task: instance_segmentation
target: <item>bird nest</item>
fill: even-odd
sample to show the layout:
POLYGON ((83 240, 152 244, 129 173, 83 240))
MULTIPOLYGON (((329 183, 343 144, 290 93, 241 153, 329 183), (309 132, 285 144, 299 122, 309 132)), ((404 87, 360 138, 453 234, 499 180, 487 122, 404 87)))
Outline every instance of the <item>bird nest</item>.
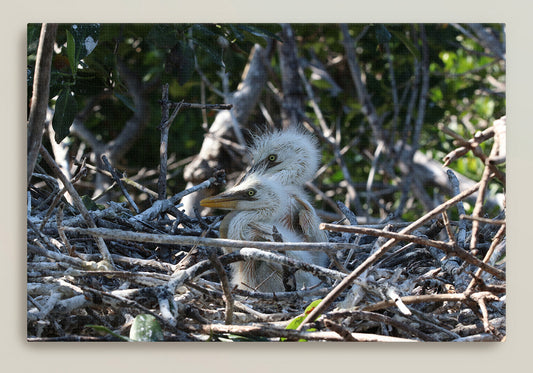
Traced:
POLYGON ((314 243, 249 242, 218 239, 219 217, 188 216, 175 207, 180 198, 221 181, 221 175, 217 175, 204 183, 165 200, 156 202, 144 212, 136 214, 124 203, 109 202, 104 208, 87 209, 77 194, 65 186, 75 208, 61 201, 65 192, 57 188, 50 196, 35 188, 31 190, 27 237, 27 336, 29 341, 155 340, 176 341, 468 341, 499 341, 505 338, 505 223, 503 215, 492 220, 462 216, 459 221, 450 221, 447 211, 480 188, 480 183, 466 191, 459 193, 414 222, 391 222, 373 225, 356 225, 353 215, 345 208, 346 219, 338 224, 321 224, 328 235, 328 242, 314 243), (230 288, 228 278, 228 264, 250 259, 281 263, 290 271, 309 271, 323 281, 314 288, 272 293, 230 288), (331 263, 328 268, 288 259, 282 253, 289 249, 327 251, 331 263), (138 337, 132 331, 140 317, 151 319, 151 336, 138 337), (476 237, 475 249, 469 249, 465 243, 472 236, 476 237), (237 251, 224 255, 220 247, 234 247, 237 251))

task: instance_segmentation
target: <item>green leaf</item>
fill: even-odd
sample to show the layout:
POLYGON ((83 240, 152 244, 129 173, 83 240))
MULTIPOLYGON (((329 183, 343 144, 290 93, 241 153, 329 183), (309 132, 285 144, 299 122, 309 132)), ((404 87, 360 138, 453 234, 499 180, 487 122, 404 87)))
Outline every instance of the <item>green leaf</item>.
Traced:
POLYGON ((77 103, 69 87, 68 87, 61 90, 55 105, 55 109, 54 116, 52 120, 52 125, 55 132, 55 141, 59 143, 69 134, 70 130, 69 130, 77 113, 77 103))
POLYGON ((100 28, 100 24, 73 24, 69 30, 74 38, 76 46, 76 65, 82 59, 90 54, 94 49, 98 43, 98 39, 100 28))
POLYGON ((152 315, 146 314, 138 314, 135 318, 131 327, 129 336, 131 340, 141 342, 145 342, 162 341, 164 338, 164 336, 160 325, 156 318, 152 315))
POLYGON ((169 49, 175 46, 179 39, 179 31, 177 25, 169 24, 157 24, 152 27, 149 32, 146 39, 148 43, 153 45, 158 48, 169 49))
POLYGON ((103 326, 89 324, 84 326, 92 328, 97 331, 105 334, 109 334, 115 337, 125 341, 131 341, 129 338, 122 336, 103 326))
POLYGON ((72 34, 67 30, 66 29, 67 39, 67 55, 73 77, 76 73, 77 69, 76 50, 76 47, 74 38, 72 34))
MULTIPOLYGON (((304 312, 306 316, 310 313, 321 303, 322 299, 319 299, 314 301, 308 306, 307 306, 304 312)), ((317 317, 318 319, 318 316, 317 317)))
POLYGON ((100 28, 100 24, 73 24, 66 30, 67 38, 67 54, 71 68, 72 74, 74 76, 76 75, 77 67, 80 61, 91 53, 98 43, 98 37, 100 28))
POLYGON ((195 24, 192 28, 193 32, 193 42, 198 46, 200 51, 206 53, 210 57, 211 61, 219 66, 224 66, 222 59, 222 49, 218 42, 218 37, 220 36, 224 37, 218 29, 212 25, 195 24))
MULTIPOLYGON (((295 330, 300 326, 307 316, 322 300, 323 299, 319 299, 314 301, 306 307, 306 308, 303 315, 295 317, 296 318, 292 319, 285 329, 290 330, 295 330)), ((317 329, 312 328, 310 329, 305 330, 307 331, 314 331, 317 329)), ((284 338, 279 339, 282 341, 286 341, 288 339, 284 338)), ((306 341, 305 339, 301 339, 298 341, 303 342, 301 341, 306 341)), ((319 315, 314 319, 316 320, 320 315, 319 315)))
POLYGON ((249 41, 255 44, 259 44, 264 47, 265 47, 269 38, 272 38, 281 41, 281 39, 276 35, 266 30, 250 25, 235 25, 231 28, 233 32, 237 32, 236 37, 242 41, 249 41))
POLYGON ((81 199, 86 208, 90 211, 94 211, 99 210, 99 206, 92 200, 90 196, 84 195, 80 197, 82 198, 81 199))

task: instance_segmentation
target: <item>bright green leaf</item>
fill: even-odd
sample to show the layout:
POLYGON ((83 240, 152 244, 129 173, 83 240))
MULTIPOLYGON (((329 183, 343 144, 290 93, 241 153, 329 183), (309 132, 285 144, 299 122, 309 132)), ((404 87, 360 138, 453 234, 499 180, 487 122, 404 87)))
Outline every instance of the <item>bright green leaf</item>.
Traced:
MULTIPOLYGON (((292 319, 285 329, 290 330, 296 330, 302 323, 304 321, 306 317, 312 310, 318 306, 322 300, 323 299, 319 299, 314 301, 306 307, 305 312, 304 310, 304 315, 298 316, 292 319)), ((279 339, 282 341, 286 341, 288 339, 284 338, 279 339)), ((315 329, 308 329, 305 331, 315 331, 315 329)), ((307 340, 301 339, 298 341, 305 341, 307 340)), ((317 318, 320 316, 318 314, 317 318)))

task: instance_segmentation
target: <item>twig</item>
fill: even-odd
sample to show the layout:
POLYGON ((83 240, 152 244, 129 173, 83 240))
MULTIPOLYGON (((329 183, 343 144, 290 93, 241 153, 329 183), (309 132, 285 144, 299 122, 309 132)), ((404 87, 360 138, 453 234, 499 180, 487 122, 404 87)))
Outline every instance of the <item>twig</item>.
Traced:
POLYGON ((357 340, 350 333, 350 332, 340 325, 330 320, 326 319, 324 321, 324 325, 328 328, 340 335, 345 341, 356 342, 357 340))
POLYGON ((320 278, 329 277, 340 280, 347 276, 344 273, 329 269, 316 265, 293 259, 286 256, 264 251, 249 247, 245 247, 240 250, 240 253, 245 259, 258 260, 277 263, 287 266, 293 267, 311 273, 311 274, 320 278))
POLYGON ((181 106, 182 109, 194 108, 197 109, 218 110, 229 110, 233 108, 233 104, 226 104, 228 103, 220 104, 209 104, 187 103, 182 101, 180 102, 170 102, 169 100, 168 104, 171 106, 169 107, 181 106))
POLYGON ((61 239, 63 243, 67 249, 68 254, 72 256, 74 255, 74 250, 67 238, 62 228, 63 211, 64 205, 65 204, 60 204, 58 208, 57 215, 56 214, 58 232, 61 239))
MULTIPOLYGON (((493 175, 488 158, 485 162, 485 166, 480 183, 479 193, 478 193, 475 205, 472 214, 473 217, 477 217, 480 216, 482 210, 486 192, 489 182, 493 175)), ((479 229, 479 220, 473 220, 472 224, 472 228, 470 245, 470 249, 473 250, 477 244, 477 236, 479 229)), ((499 152, 499 143, 500 138, 497 136, 495 136, 493 145, 490 154, 489 158, 493 156, 497 156, 499 152)))
MULTIPOLYGON (((40 229, 42 230, 45 226, 48 220, 52 215, 53 211, 67 190, 64 185, 63 188, 58 191, 48 209, 47 213, 43 219, 41 223, 40 229)), ((72 184, 75 184, 81 177, 86 175, 86 170, 83 161, 78 173, 74 176, 71 181, 72 184)), ((54 191, 56 190, 54 187, 54 191)))
MULTIPOLYGON (((286 329, 282 329, 261 325, 248 326, 234 325, 208 324, 210 325, 177 325, 182 329, 190 333, 201 333, 209 335, 218 334, 234 334, 253 337, 286 338, 289 340, 301 340, 299 339, 310 340, 341 341, 344 339, 335 332, 304 332, 296 330, 286 329)), ((390 337, 373 334, 361 333, 351 333, 352 337, 357 341, 363 342, 416 342, 409 339, 390 337)))
MULTIPOLYGON (((136 182, 132 178, 121 176, 120 179, 123 182, 139 190, 148 194, 152 197, 158 198, 158 194, 155 192, 136 182)), ((90 164, 85 164, 86 168, 92 171, 100 173, 109 177, 113 179, 113 175, 109 172, 101 169, 90 164)), ((73 164, 80 165, 79 161, 75 160, 73 164)), ((93 200, 97 200, 96 196, 93 200)))
MULTIPOLYGON (((65 175, 61 171, 53 159, 45 148, 41 146, 40 152, 43 158, 61 181, 67 189, 73 200, 74 204, 85 220, 87 225, 91 228, 97 228, 91 216, 87 210, 76 190, 65 175)), ((108 263, 113 269, 114 265, 112 258, 104 241, 101 237, 96 237, 97 246, 102 256, 104 261, 108 263)))
POLYGON ((345 205, 342 202, 338 201, 336 203, 338 207, 344 215, 348 220, 351 225, 354 226, 358 225, 357 218, 355 214, 345 205))
MULTIPOLYGON (((437 248, 443 251, 448 255, 455 255, 464 260, 472 264, 481 268, 485 271, 501 279, 505 279, 505 273, 498 269, 488 265, 466 251, 453 244, 440 241, 436 241, 413 235, 409 235, 404 233, 398 233, 378 230, 356 226, 347 226, 324 223, 320 223, 320 229, 325 229, 335 231, 355 233, 366 234, 381 237, 391 238, 395 243, 401 241, 406 241, 437 248)), ((381 251, 385 245, 380 249, 381 251)))
POLYGON ((146 242, 172 245, 195 246, 193 245, 224 247, 231 247, 237 249, 247 247, 253 247, 261 250, 278 251, 290 251, 294 250, 313 251, 333 251, 357 248, 359 246, 348 243, 312 242, 285 242, 281 243, 273 242, 249 241, 234 240, 215 238, 191 236, 187 236, 134 232, 124 231, 119 229, 95 228, 64 227, 65 231, 85 235, 91 235, 107 239, 121 240, 141 242, 146 242))
POLYGON ((139 209, 127 191, 124 185, 121 180, 121 178, 118 174, 117 172, 111 165, 105 154, 104 153, 101 157, 102 160, 104 165, 111 174, 114 180, 120 188, 123 194, 126 198, 129 203, 133 208, 137 214, 140 212, 139 209))
MULTIPOLYGON (((160 166, 158 182, 158 200, 162 200, 166 199, 166 188, 167 166, 168 133, 171 121, 169 119, 169 113, 170 107, 168 99, 168 94, 169 86, 167 82, 162 88, 161 111, 161 121, 159 128, 161 132, 160 137, 160 166)), ((179 103, 175 111, 177 111, 182 107, 179 103)))
POLYGON ((429 335, 422 332, 417 329, 410 326, 391 317, 377 313, 366 311, 334 311, 326 313, 324 316, 325 318, 324 322, 328 320, 328 318, 335 319, 341 318, 342 319, 350 318, 354 320, 359 320, 374 321, 390 325, 396 328, 412 335, 424 341, 436 341, 436 339, 429 335))
MULTIPOLYGON (((381 258, 397 241, 397 239, 389 239, 381 248, 371 255, 362 263, 348 276, 339 283, 323 300, 318 306, 309 313, 304 321, 299 327, 301 330, 302 325, 309 320, 313 320, 327 307, 359 276, 371 265, 381 258)), ((437 207, 403 229, 399 233, 403 234, 408 233, 415 229, 426 221, 430 219, 464 198, 473 193, 479 188, 480 184, 478 183, 472 187, 437 207)))
POLYGON ((207 180, 199 184, 185 190, 173 196, 168 199, 156 201, 152 206, 141 213, 129 219, 134 223, 141 221, 149 221, 155 218, 159 215, 169 210, 173 209, 175 204, 185 196, 203 189, 209 188, 209 187, 223 183, 224 176, 223 172, 217 172, 214 176, 207 180))
POLYGON ((485 218, 481 217, 476 217, 462 214, 458 217, 462 220, 469 220, 473 221, 475 220, 484 223, 496 225, 506 225, 506 221, 504 220, 498 220, 485 218))
MULTIPOLYGON (((403 303, 408 304, 413 304, 433 302, 443 302, 447 301, 452 302, 459 302, 464 301, 468 299, 468 296, 464 293, 459 294, 433 294, 423 295, 409 296, 405 296, 401 298, 403 303)), ((387 308, 396 306, 395 300, 384 300, 376 303, 362 308, 363 311, 375 311, 387 308)))
MULTIPOLYGON (((490 247, 485 256, 483 260, 484 263, 488 263, 496 248, 503 238, 503 234, 504 235, 506 230, 506 226, 502 225, 496 234, 493 239, 490 247)), ((481 275, 481 269, 478 269, 474 275, 474 277, 470 283, 467 288, 467 292, 468 291, 472 290, 481 275)))
MULTIPOLYGON (((462 220, 459 223, 459 231, 457 237, 457 243, 461 248, 465 247, 466 233, 466 222, 462 220)), ((454 172, 448 169, 447 171, 448 178, 452 187, 453 195, 458 195, 460 192, 459 186, 459 182, 454 172)), ((460 216, 466 214, 463 202, 459 201, 457 204, 457 209, 460 216)))
POLYGON ((208 252, 208 256, 216 272, 219 277, 222 287, 224 296, 225 308, 225 324, 232 324, 233 316, 233 312, 234 302, 232 294, 230 289, 230 285, 225 271, 214 249, 210 249, 208 252))

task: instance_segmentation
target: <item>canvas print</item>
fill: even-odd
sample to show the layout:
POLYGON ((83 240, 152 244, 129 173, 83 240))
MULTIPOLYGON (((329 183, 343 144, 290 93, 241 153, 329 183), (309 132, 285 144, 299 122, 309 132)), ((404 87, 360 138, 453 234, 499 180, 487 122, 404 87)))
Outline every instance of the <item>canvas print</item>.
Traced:
POLYGON ((227 24, 33 24, 27 24, 27 340, 33 342, 63 341, 332 342, 429 342, 505 341, 506 335, 506 48, 505 24, 361 24, 227 24))

